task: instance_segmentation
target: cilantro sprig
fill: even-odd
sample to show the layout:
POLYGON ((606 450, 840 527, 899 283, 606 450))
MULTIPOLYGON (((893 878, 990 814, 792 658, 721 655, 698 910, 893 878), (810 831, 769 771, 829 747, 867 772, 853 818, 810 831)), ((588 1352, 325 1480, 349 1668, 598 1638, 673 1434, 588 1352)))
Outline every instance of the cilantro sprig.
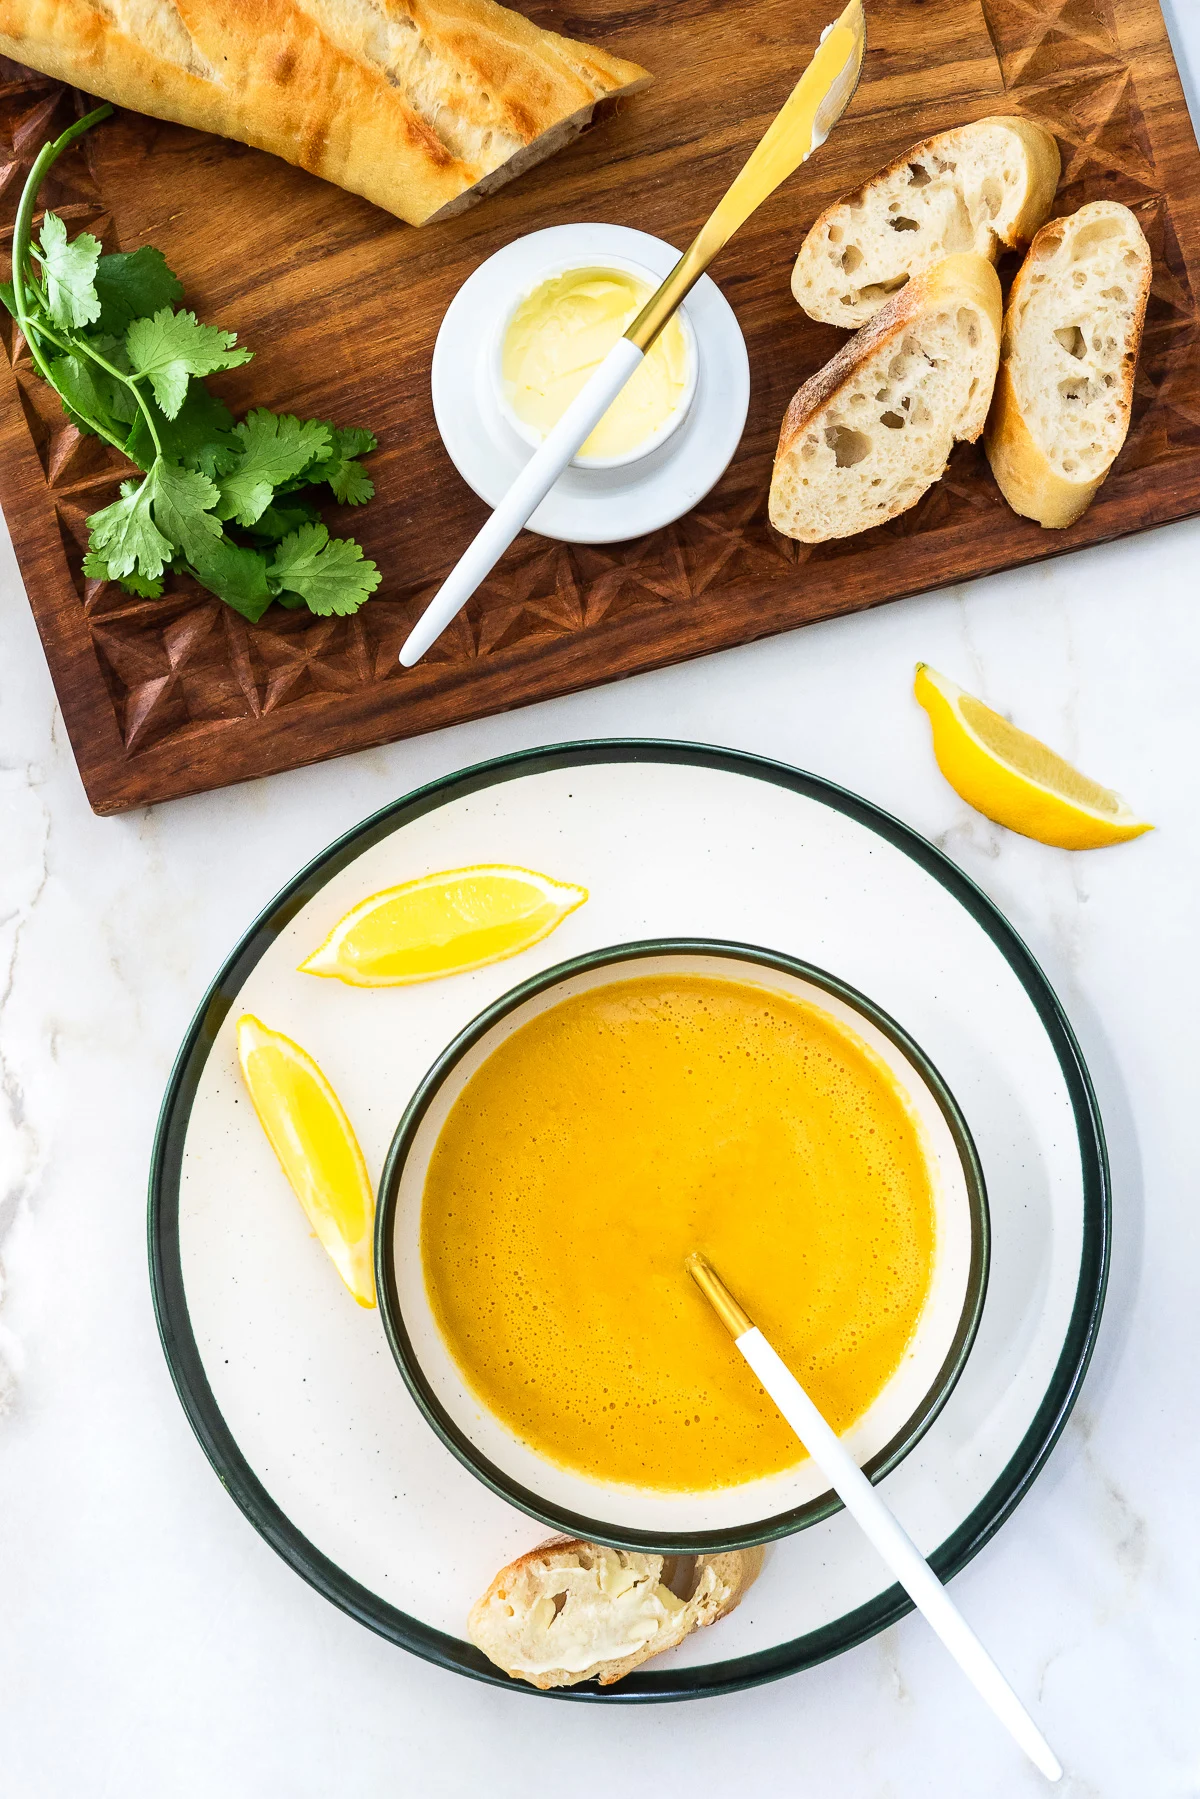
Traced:
POLYGON ((90 538, 83 569, 90 578, 118 581, 131 595, 157 599, 168 571, 184 572, 253 622, 275 601, 322 616, 353 614, 380 584, 380 572, 353 540, 332 538, 320 518, 318 489, 327 488, 340 504, 362 504, 373 496, 374 486, 360 459, 377 446, 370 431, 256 409, 238 423, 205 384, 205 377, 247 363, 253 354, 229 331, 205 324, 179 306, 184 288, 156 248, 108 254, 87 231, 69 241, 64 221, 47 211, 33 242, 33 220, 38 192, 48 169, 81 134, 113 110, 105 104, 81 119, 38 153, 23 192, 14 229, 12 283, 0 286, 0 298, 18 322, 38 372, 56 390, 72 422, 121 451, 141 474, 122 483, 119 498, 89 517, 90 538))

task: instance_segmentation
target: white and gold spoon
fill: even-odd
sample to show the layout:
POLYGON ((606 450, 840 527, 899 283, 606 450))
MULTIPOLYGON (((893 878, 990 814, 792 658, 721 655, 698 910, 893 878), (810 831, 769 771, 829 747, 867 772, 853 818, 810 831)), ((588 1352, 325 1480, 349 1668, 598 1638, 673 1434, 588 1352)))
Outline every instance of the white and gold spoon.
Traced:
POLYGON ((823 35, 815 55, 778 114, 695 239, 557 421, 426 608, 401 649, 399 659, 403 666, 414 666, 476 591, 592 432, 712 260, 765 199, 822 144, 852 98, 865 56, 866 30, 862 0, 851 0, 839 18, 823 35))
POLYGON ((957 1610, 937 1576, 802 1386, 732 1295, 706 1259, 696 1252, 684 1264, 733 1338, 733 1343, 838 1496, 985 1702, 1044 1776, 1054 1783, 1062 1778, 1062 1766, 1003 1674, 957 1610))

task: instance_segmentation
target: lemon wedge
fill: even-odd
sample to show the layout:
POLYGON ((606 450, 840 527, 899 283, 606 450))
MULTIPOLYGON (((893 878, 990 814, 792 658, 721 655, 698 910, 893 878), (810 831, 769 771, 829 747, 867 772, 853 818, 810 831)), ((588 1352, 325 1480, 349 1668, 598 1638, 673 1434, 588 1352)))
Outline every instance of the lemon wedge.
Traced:
POLYGON ((925 663, 918 663, 914 687, 916 698, 930 716, 935 756, 942 773, 961 798, 994 821, 1045 844, 1072 849, 1098 848, 1133 839, 1154 827, 1136 816, 1117 793, 1089 779, 1034 737, 1022 731, 925 663))
POLYGON ((372 1251, 374 1196, 363 1155, 348 1117, 321 1069, 300 1046, 283 1034, 269 1029, 255 1016, 245 1013, 237 1023, 237 1044, 242 1071, 253 1105, 268 1139, 315 1232, 354 1298, 364 1307, 375 1307, 376 1297, 372 1251))
POLYGON ((496 864, 475 866, 436 873, 374 894, 347 913, 313 954, 300 964, 300 971, 366 987, 405 985, 467 971, 516 954, 539 942, 588 898, 587 890, 520 867, 496 864))

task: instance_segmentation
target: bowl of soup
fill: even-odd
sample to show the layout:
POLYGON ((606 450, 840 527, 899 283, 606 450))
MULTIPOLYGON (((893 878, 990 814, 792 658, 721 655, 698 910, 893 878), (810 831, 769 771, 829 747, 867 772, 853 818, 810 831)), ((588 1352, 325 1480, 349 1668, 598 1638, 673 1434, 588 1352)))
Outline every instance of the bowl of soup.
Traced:
POLYGON ((381 1182, 375 1242, 379 1303, 392 1352, 418 1406, 452 1452, 495 1492, 548 1525, 590 1540, 679 1553, 747 1546, 806 1527, 840 1504, 748 1369, 683 1266, 690 1251, 702 1250, 873 1479, 898 1465, 946 1402, 971 1349, 986 1290, 989 1235, 984 1181, 965 1118, 926 1054, 881 1008, 830 973, 768 949, 731 943, 663 940, 607 948, 535 975, 487 1008, 443 1052, 421 1083, 396 1130, 381 1182))

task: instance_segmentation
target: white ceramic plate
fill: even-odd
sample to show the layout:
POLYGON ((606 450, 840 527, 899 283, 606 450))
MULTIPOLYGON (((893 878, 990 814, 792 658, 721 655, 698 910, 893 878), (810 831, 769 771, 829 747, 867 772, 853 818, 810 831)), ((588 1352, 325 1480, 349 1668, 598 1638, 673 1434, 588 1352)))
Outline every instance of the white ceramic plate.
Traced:
MULTIPOLYGON (((989 1288, 974 1350, 946 1406, 913 1451, 882 1483, 889 1502, 943 1577, 959 1569, 1002 1522, 1036 1475, 1069 1412, 1096 1335, 1108 1261, 1108 1187, 1101 1127, 1080 1053, 1051 988, 1020 940, 977 888, 932 846, 874 807, 810 775, 724 750, 656 742, 617 742, 534 751, 467 771, 393 804, 318 857, 254 923, 210 990, 184 1043, 164 1101, 151 1176, 150 1237, 154 1295, 165 1350, 186 1412, 228 1491, 281 1556, 332 1600, 392 1640, 460 1672, 512 1685, 462 1639, 466 1611, 500 1566, 545 1533, 468 1473, 427 1425, 395 1368, 378 1315, 355 1307, 308 1229, 240 1087, 232 1029, 247 1008, 312 1051, 343 1098, 374 1171, 420 1078, 456 1033, 515 983, 562 960, 611 944, 671 936, 762 944, 821 967, 872 998, 920 1044, 958 1099, 986 1176, 992 1234, 989 1288), (589 887, 590 901, 522 958, 422 986, 372 992, 297 975, 295 966, 350 906, 372 891, 434 870, 488 861, 515 862, 589 887)), ((567 1688, 564 1696, 618 1701, 722 1692, 803 1667, 860 1641, 909 1609, 852 1523, 840 1512, 769 1548, 762 1578, 734 1614, 611 1689, 567 1688)))

